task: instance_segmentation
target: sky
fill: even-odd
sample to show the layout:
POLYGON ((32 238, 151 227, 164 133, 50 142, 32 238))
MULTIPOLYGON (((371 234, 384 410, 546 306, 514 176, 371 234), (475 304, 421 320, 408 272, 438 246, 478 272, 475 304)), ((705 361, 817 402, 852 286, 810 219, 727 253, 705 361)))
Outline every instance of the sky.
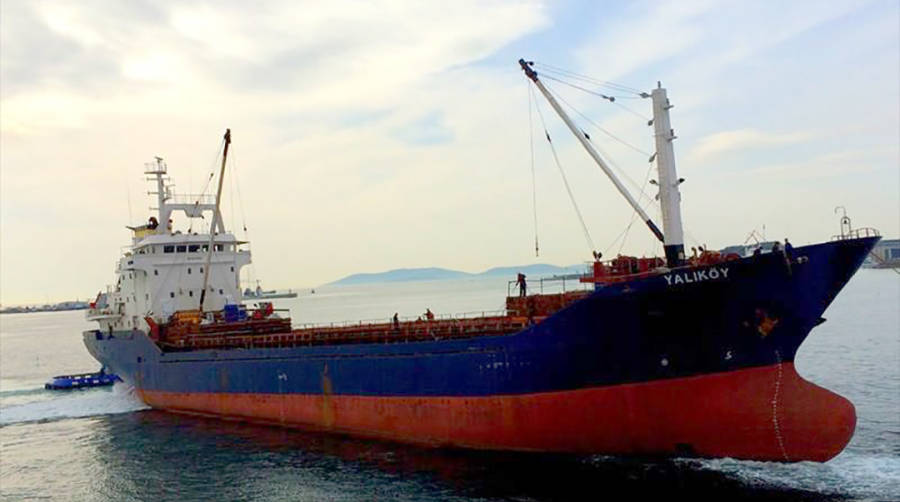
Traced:
MULTIPOLYGON (((142 224, 152 213, 142 166, 158 155, 165 158, 178 192, 200 193, 214 166, 225 128, 233 135, 223 203, 226 226, 251 241, 254 265, 247 273, 268 288, 313 287, 353 273, 433 266, 476 272, 496 266, 548 263, 567 265, 588 261, 593 247, 608 256, 662 254, 660 246, 542 98, 529 105, 529 85, 517 64, 519 57, 643 91, 661 84, 668 89, 681 189, 687 246, 704 244, 713 249, 744 242, 752 230, 799 245, 827 240, 840 230, 835 208, 842 205, 856 227, 877 227, 888 239, 900 236, 900 6, 896 0, 806 2, 746 1, 482 1, 426 2, 382 0, 317 2, 159 1, 4 1, 0 2, 0 302, 5 305, 88 298, 114 279, 114 264, 131 240, 125 225, 142 224), (542 115, 590 237, 586 238, 543 134, 542 115)), ((652 141, 650 100, 595 85, 590 90, 619 96, 615 104, 548 79, 548 86, 582 115, 572 114, 657 222, 662 223, 650 189, 652 141)))

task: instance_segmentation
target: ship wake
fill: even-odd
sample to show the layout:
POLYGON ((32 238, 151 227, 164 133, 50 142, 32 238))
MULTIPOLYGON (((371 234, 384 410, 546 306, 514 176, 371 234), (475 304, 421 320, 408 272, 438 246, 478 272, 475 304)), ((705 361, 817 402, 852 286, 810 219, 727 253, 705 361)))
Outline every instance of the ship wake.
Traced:
POLYGON ((810 462, 802 462, 791 464, 737 460, 728 458, 700 460, 680 460, 699 469, 716 471, 736 477, 751 486, 764 487, 775 486, 843 497, 862 498, 870 498, 890 500, 900 496, 900 460, 892 454, 850 451, 846 451, 826 463, 810 462))
POLYGON ((122 383, 118 383, 111 389, 96 389, 66 393, 56 398, 7 407, 0 409, 0 426, 4 426, 21 423, 51 421, 72 418, 78 418, 125 413, 149 409, 136 395, 132 387, 122 383))

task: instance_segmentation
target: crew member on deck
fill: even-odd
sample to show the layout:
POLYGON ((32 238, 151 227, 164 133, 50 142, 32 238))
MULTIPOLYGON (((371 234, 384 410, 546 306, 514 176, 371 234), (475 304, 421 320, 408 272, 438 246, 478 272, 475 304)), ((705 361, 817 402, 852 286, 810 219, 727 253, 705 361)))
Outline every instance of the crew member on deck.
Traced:
POLYGON ((426 308, 425 316, 426 320, 431 321, 433 321, 435 318, 434 314, 430 311, 430 308, 426 308))
POLYGON ((393 328, 395 331, 399 331, 400 325, 399 320, 398 313, 394 312, 396 313, 393 315, 392 322, 393 328))
POLYGON ((793 251, 793 247, 790 243, 786 237, 785 242, 782 252, 788 275, 792 275, 792 266, 791 264, 793 251))
POLYGON ((520 289, 520 293, 519 296, 524 298, 527 294, 526 290, 527 290, 526 278, 525 274, 519 273, 518 272, 516 284, 520 289))

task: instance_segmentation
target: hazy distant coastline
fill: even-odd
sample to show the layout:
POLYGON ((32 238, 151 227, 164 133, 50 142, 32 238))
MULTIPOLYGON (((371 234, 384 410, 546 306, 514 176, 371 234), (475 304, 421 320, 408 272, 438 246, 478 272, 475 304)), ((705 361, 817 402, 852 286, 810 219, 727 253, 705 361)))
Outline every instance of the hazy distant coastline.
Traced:
POLYGON ((0 309, 0 314, 17 313, 45 312, 56 311, 81 310, 89 308, 89 303, 84 301, 67 301, 54 304, 19 306, 8 307, 0 309))
POLYGON ((440 280, 490 277, 507 276, 514 280, 518 272, 528 275, 538 276, 570 274, 584 272, 585 265, 558 266, 547 264, 532 264, 532 265, 497 267, 489 269, 479 273, 473 273, 436 267, 414 268, 405 268, 373 273, 362 273, 352 274, 326 285, 350 285, 385 282, 406 282, 440 280))

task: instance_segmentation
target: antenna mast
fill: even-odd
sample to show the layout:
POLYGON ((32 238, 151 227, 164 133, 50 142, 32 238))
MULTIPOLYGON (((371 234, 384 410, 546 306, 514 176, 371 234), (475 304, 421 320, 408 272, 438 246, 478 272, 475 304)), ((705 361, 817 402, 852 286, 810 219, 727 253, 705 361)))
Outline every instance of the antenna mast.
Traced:
POLYGON ((215 209, 213 213, 213 220, 210 229, 210 236, 205 264, 204 273, 203 289, 200 296, 199 309, 202 314, 203 307, 208 285, 211 259, 214 248, 214 240, 218 224, 221 217, 220 212, 220 206, 224 175, 228 151, 231 140, 230 129, 226 129, 224 137, 224 150, 223 154, 216 198, 215 209))

